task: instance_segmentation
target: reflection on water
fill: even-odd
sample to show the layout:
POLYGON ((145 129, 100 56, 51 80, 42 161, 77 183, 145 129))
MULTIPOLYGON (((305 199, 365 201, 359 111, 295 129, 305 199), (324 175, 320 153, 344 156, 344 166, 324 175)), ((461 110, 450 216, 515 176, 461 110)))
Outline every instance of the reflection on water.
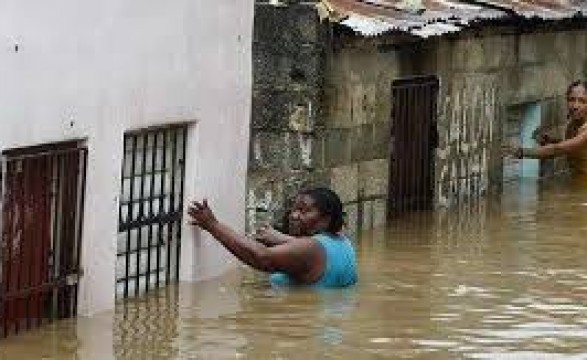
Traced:
POLYGON ((433 214, 415 214, 393 221, 388 227, 361 234, 357 243, 360 266, 360 283, 352 289, 323 291, 275 289, 268 286, 265 276, 242 269, 216 280, 196 285, 185 284, 119 306, 114 313, 59 323, 24 335, 3 340, 0 344, 0 359, 239 359, 319 359, 326 358, 359 359, 389 358, 432 359, 510 359, 587 359, 587 193, 570 193, 552 186, 540 192, 527 192, 511 189, 501 202, 473 203, 433 214))

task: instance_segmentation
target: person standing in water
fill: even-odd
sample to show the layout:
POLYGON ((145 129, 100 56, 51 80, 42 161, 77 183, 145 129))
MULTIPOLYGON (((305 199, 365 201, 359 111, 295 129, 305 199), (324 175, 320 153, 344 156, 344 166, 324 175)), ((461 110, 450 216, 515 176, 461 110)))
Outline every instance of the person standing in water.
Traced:
POLYGON ((288 234, 282 233, 270 227, 262 228, 254 239, 238 233, 215 217, 206 200, 192 202, 187 211, 192 224, 208 232, 229 251, 241 261, 257 270, 271 274, 270 281, 276 285, 309 285, 321 287, 345 287, 357 283, 356 257, 355 251, 348 237, 342 233, 343 223, 343 206, 337 194, 327 188, 315 188, 299 192, 295 198, 292 208, 288 211, 288 234))
POLYGON ((566 93, 566 97, 568 112, 568 121, 565 133, 565 138, 561 140, 546 133, 536 132, 536 138, 540 146, 535 148, 526 148, 516 147, 507 149, 507 152, 516 158, 521 159, 525 158, 538 159, 542 159, 553 158, 563 156, 567 158, 571 172, 571 178, 572 184, 581 188, 587 189, 587 82, 583 81, 576 81, 569 86, 566 93))

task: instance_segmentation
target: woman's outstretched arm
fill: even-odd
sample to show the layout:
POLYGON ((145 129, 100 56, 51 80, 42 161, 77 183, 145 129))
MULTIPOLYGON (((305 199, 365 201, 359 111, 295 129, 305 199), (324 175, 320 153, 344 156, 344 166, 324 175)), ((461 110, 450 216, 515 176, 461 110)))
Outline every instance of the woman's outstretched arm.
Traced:
POLYGON ((200 202, 193 201, 188 209, 188 214, 191 219, 191 224, 199 227, 208 232, 228 250, 240 260, 245 263, 258 270, 266 272, 282 271, 293 276, 299 276, 308 271, 310 266, 307 260, 315 249, 314 242, 308 238, 299 238, 298 241, 287 241, 272 247, 269 247, 257 241, 251 239, 234 231, 231 227, 217 220, 215 216, 209 207, 207 201, 200 202))

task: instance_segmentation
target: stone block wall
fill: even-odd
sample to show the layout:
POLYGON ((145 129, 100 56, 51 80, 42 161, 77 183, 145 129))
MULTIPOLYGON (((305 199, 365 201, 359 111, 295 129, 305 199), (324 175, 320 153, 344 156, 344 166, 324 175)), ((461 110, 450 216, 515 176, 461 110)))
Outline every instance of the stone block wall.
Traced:
POLYGON ((391 83, 401 71, 402 61, 392 53, 380 52, 376 46, 357 47, 343 43, 343 46, 328 52, 325 73, 324 98, 324 119, 326 129, 322 140, 325 144, 324 165, 330 180, 331 187, 340 194, 346 208, 348 227, 352 232, 384 225, 386 217, 391 133, 391 83))
POLYGON ((253 81, 252 127, 249 160, 247 221, 247 231, 254 231, 260 222, 279 223, 284 211, 284 204, 297 190, 308 184, 325 184, 321 169, 323 143, 316 140, 320 135, 323 124, 321 113, 321 102, 323 78, 323 64, 326 32, 318 17, 313 4, 306 2, 292 1, 276 3, 261 1, 256 3, 253 51, 253 81))

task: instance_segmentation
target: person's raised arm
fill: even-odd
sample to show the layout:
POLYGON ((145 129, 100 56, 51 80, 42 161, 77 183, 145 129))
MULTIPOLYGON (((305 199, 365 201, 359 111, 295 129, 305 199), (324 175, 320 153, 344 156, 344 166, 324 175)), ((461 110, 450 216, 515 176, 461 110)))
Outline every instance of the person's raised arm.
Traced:
POLYGON ((562 141, 561 137, 556 135, 554 129, 550 129, 544 126, 539 126, 532 134, 532 138, 541 146, 557 143, 562 141))
POLYGON ((255 240, 256 240, 269 247, 280 245, 284 244, 288 242, 297 239, 289 235, 283 233, 277 230, 271 226, 262 226, 257 232, 254 236, 255 240))
POLYGON ((199 227, 208 232, 228 250, 240 260, 245 263, 258 270, 266 272, 272 272, 279 271, 287 273, 295 277, 302 275, 310 269, 310 265, 306 260, 311 256, 311 252, 316 250, 313 246, 314 242, 308 238, 301 238, 296 241, 288 241, 281 244, 269 247, 259 242, 239 234, 227 225, 217 220, 210 208, 206 200, 202 202, 193 201, 188 209, 188 214, 191 219, 191 224, 199 227))
POLYGON ((569 155, 587 146, 587 131, 583 131, 574 137, 555 144, 551 144, 535 148, 519 148, 514 154, 515 157, 522 158, 527 158, 542 159, 551 158, 563 155, 569 155))

